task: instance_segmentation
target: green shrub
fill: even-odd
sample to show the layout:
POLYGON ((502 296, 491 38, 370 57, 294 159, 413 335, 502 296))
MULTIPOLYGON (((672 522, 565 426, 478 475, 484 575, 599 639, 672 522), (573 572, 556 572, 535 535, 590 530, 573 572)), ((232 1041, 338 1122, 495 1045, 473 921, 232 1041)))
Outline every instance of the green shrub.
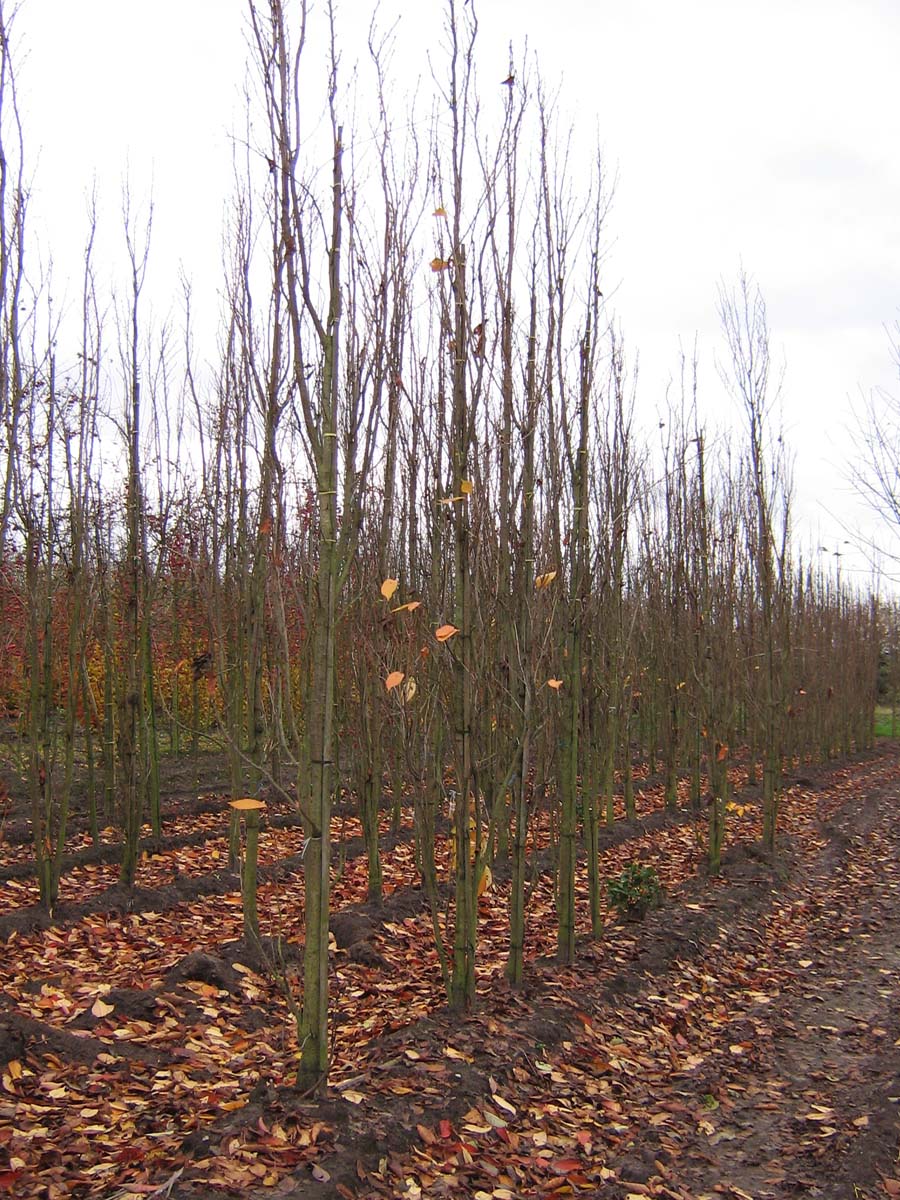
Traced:
POLYGON ((625 916, 641 919, 649 911, 660 904, 662 889, 655 868, 632 862, 620 874, 607 882, 608 897, 612 906, 625 916))

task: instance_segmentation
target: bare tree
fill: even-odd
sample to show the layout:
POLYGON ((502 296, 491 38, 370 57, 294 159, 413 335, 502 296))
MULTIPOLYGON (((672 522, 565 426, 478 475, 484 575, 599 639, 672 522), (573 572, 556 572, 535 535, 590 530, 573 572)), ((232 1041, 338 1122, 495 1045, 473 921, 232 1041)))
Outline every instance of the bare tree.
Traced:
POLYGON ((0 448, 6 455, 0 487, 0 570, 4 569, 9 525, 13 501, 16 450, 24 400, 21 301, 25 275, 25 239, 27 196, 24 181, 24 136, 19 112, 11 38, 16 8, 0 1, 0 448))
POLYGON ((142 391, 140 302, 146 277, 152 219, 148 219, 141 241, 135 228, 129 192, 126 188, 123 206, 123 220, 130 276, 127 308, 121 315, 120 344, 124 393, 122 430, 126 454, 124 595, 123 599, 125 642, 123 649, 123 669, 117 688, 117 734, 124 836, 121 881, 128 886, 133 885, 137 866, 139 840, 147 789, 146 765, 152 752, 147 748, 147 690, 150 625, 150 607, 142 460, 142 391))
MULTIPOLYGON (((862 405, 855 411, 855 422, 851 432, 856 456, 849 468, 849 480, 879 521, 895 536, 900 530, 900 394, 894 394, 883 388, 877 388, 863 399, 862 405)), ((891 542, 879 537, 864 540, 865 547, 875 560, 897 561, 900 555, 891 542)), ((900 380, 900 319, 888 331, 889 347, 895 370, 900 380)))
POLYGON ((764 811, 763 843, 772 852, 775 848, 783 756, 789 626, 790 582, 789 547, 790 479, 780 434, 773 431, 773 418, 780 391, 779 383, 770 381, 771 361, 765 303, 758 287, 743 273, 732 295, 720 288, 719 311, 731 361, 723 371, 723 380, 744 409, 748 438, 748 484, 752 509, 752 523, 748 537, 748 547, 755 572, 755 597, 758 604, 762 659, 756 703, 762 728, 764 811))

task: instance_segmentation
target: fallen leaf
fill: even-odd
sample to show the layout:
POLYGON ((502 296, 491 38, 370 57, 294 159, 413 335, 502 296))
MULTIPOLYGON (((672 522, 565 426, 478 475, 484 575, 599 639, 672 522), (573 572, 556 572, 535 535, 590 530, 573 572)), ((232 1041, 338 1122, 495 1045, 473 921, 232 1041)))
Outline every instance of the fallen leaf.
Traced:
POLYGON ((563 1175, 580 1170, 584 1164, 580 1159, 570 1157, 558 1159, 551 1164, 551 1168, 555 1174, 563 1175))

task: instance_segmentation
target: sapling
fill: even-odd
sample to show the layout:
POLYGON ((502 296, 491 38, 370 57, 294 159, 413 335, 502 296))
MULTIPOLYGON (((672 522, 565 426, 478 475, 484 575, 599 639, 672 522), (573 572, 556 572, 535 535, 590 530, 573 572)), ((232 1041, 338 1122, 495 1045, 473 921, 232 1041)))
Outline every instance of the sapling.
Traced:
POLYGON ((241 891, 244 935, 248 944, 259 944, 259 928, 257 904, 257 869, 260 820, 260 811, 265 808, 265 802, 251 798, 242 798, 230 802, 233 816, 240 813, 244 813, 245 841, 243 867, 241 874, 241 891))

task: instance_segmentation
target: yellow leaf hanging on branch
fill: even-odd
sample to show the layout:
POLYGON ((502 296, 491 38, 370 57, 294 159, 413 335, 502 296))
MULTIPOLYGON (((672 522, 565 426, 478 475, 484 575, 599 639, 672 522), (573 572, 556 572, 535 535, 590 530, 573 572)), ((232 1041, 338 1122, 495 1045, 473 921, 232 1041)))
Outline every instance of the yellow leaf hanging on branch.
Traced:
POLYGON ((407 611, 413 611, 421 606, 421 601, 415 600, 416 601, 411 601, 396 607, 390 610, 392 614, 407 611))
POLYGON ((398 579, 388 578, 383 581, 380 590, 382 595, 388 602, 393 597, 399 585, 398 579))
POLYGON ((555 570, 537 576, 535 579, 535 589, 540 590, 546 588, 554 581, 557 576, 557 571, 555 570))
POLYGON ((458 628, 450 624, 445 624, 438 628, 435 633, 436 640, 443 643, 447 641, 459 632, 458 628))
POLYGON ((556 691, 559 691, 563 685, 563 680, 554 678, 553 678, 547 680, 547 686, 556 691))
POLYGON ((399 686, 405 677, 404 673, 400 671, 392 671, 385 680, 385 685, 388 692, 399 686))

